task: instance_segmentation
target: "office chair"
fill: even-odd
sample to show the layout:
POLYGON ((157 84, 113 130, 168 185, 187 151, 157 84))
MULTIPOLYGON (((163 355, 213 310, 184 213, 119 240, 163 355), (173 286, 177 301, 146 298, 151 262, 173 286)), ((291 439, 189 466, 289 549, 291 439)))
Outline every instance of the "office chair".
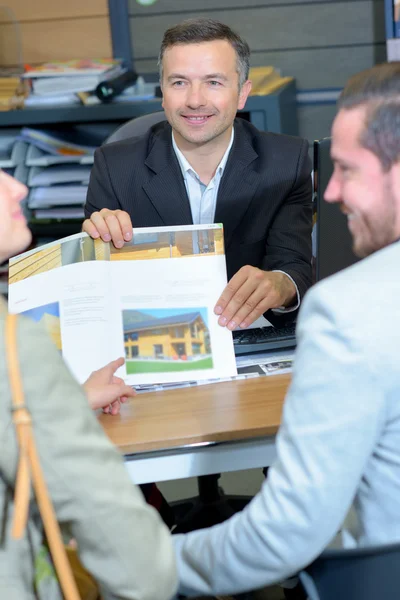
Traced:
MULTIPOLYGON (((182 533, 214 525, 225 520, 244 507, 252 498, 247 496, 226 496, 218 485, 219 474, 198 477, 198 496, 180 501, 171 504, 176 518, 177 526, 174 532, 182 533)), ((106 139, 106 144, 142 135, 152 126, 166 119, 164 111, 160 111, 135 118, 122 125, 106 139)))
POLYGON ((400 586, 400 543, 387 545, 368 547, 345 550, 327 550, 299 574, 300 580, 304 588, 309 600, 385 600, 397 597, 400 586))
POLYGON ((123 140, 132 137, 140 136, 147 132, 148 129, 157 123, 166 120, 164 111, 157 111, 159 112, 150 113, 130 120, 119 127, 108 137, 104 143, 110 143, 123 140))

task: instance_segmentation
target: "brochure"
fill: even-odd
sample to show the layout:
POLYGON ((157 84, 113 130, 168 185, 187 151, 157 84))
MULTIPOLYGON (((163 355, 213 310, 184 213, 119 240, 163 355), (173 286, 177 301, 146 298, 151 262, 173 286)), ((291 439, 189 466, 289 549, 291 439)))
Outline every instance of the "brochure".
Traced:
POLYGON ((9 260, 9 311, 15 313, 23 313, 45 325, 75 377, 82 383, 95 370, 120 356, 125 356, 127 363, 116 373, 130 385, 205 380, 235 376, 237 372, 231 331, 219 326, 213 308, 227 282, 222 224, 133 229, 133 240, 120 249, 81 233, 57 241, 24 253, 9 260))

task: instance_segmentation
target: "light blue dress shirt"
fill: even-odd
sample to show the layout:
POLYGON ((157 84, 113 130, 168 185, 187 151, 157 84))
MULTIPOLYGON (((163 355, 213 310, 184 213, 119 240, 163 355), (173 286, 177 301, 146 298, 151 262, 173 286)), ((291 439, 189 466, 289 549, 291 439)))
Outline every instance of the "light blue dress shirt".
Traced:
POLYGON ((214 176, 207 186, 201 182, 200 178, 196 172, 179 149, 175 141, 173 133, 172 134, 172 144, 182 172, 191 209, 193 224, 207 224, 214 223, 216 204, 219 186, 229 155, 234 139, 234 130, 232 127, 232 132, 229 144, 217 168, 214 176))

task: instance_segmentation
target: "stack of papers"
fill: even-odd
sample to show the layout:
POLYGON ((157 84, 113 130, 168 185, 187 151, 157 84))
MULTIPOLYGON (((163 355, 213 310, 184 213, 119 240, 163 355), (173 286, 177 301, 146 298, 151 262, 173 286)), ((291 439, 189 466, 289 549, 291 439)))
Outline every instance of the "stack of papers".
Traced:
POLYGON ((119 74, 121 71, 121 61, 117 59, 79 59, 67 61, 56 61, 43 64, 35 68, 28 70, 22 77, 31 81, 31 86, 34 94, 38 96, 43 96, 54 97, 71 93, 94 90, 98 84, 105 79, 119 74))
POLYGON ((35 166, 31 167, 29 174, 28 183, 29 187, 51 186, 55 185, 75 183, 80 183, 87 186, 89 182, 91 167, 87 165, 83 165, 75 163, 54 165, 45 167, 35 166))
POLYGON ((22 128, 18 138, 51 154, 61 156, 83 156, 87 155, 92 156, 97 146, 78 144, 72 141, 69 136, 60 132, 56 136, 50 132, 25 127, 22 128))
POLYGON ((32 212, 32 216, 37 219, 78 219, 80 220, 84 218, 84 211, 83 207, 86 199, 87 187, 83 185, 65 184, 67 185, 57 185, 46 187, 41 186, 31 188, 28 199, 28 207, 32 212))
POLYGON ((27 199, 23 204, 23 209, 28 220, 38 219, 42 220, 61 219, 83 220, 84 216, 84 206, 95 149, 108 134, 107 127, 102 126, 98 128, 88 125, 75 125, 56 133, 52 131, 37 130, 31 128, 15 129, 9 128, 0 135, 0 167, 30 188, 30 192, 27 199))
POLYGON ((39 166, 46 166, 58 164, 74 163, 75 164, 85 164, 92 165, 94 161, 94 157, 93 154, 80 156, 51 154, 37 147, 38 146, 29 145, 26 156, 26 164, 28 167, 39 166))

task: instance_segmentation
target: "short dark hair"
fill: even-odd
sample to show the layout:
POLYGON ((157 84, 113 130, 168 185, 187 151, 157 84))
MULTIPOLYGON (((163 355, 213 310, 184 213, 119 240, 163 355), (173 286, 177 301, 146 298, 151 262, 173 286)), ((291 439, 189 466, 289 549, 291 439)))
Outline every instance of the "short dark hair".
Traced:
POLYGON ((400 160, 400 62, 392 62, 378 65, 357 74, 350 78, 343 90, 338 101, 338 110, 355 108, 361 106, 366 106, 366 115, 365 126, 360 139, 361 145, 375 154, 380 161, 384 170, 389 171, 393 164, 400 160))
POLYGON ((229 42, 236 52, 237 58, 237 70, 239 77, 239 87, 240 89, 248 78, 249 71, 250 51, 249 45, 239 35, 226 25, 218 21, 208 18, 196 18, 186 20, 168 29, 164 34, 160 49, 158 61, 160 77, 160 81, 162 81, 162 60, 166 49, 175 45, 184 44, 193 44, 218 40, 225 40, 229 42))

